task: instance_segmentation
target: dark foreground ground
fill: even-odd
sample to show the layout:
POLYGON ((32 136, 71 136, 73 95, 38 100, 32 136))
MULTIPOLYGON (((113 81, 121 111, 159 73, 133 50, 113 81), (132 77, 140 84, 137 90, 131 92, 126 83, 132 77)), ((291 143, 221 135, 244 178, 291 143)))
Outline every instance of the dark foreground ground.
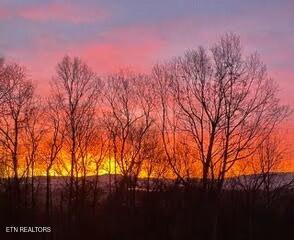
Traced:
POLYGON ((175 185, 171 185, 147 191, 140 189, 123 189, 118 187, 107 193, 101 188, 96 191, 96 198, 92 196, 93 190, 91 184, 77 190, 70 204, 67 195, 68 188, 65 186, 53 191, 54 196, 49 207, 44 203, 44 195, 41 190, 37 191, 33 204, 31 197, 25 197, 23 188, 20 203, 10 198, 8 192, 2 191, 0 197, 0 239, 91 239, 114 240, 153 240, 201 239, 233 240, 294 239, 294 192, 288 189, 259 190, 253 189, 225 189, 218 198, 213 191, 204 193, 198 186, 183 187, 175 185), (11 226, 23 227, 51 227, 51 233, 6 233, 6 228, 11 226))

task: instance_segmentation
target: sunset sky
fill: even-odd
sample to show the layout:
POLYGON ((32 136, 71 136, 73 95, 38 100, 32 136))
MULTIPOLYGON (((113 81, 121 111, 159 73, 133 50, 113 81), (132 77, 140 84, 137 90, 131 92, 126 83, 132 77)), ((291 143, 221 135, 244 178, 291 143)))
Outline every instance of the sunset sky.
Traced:
MULTIPOLYGON (((79 56, 84 60, 98 73, 104 74, 122 67, 129 67, 141 71, 148 71, 153 64, 173 56, 180 55, 187 49, 203 45, 208 47, 218 39, 220 35, 226 32, 235 32, 241 36, 245 52, 251 52, 258 51, 266 64, 271 75, 279 83, 281 90, 280 94, 283 102, 294 106, 294 1, 290 0, 188 0, 103 0, 64 1, 34 0, 0 0, 0 55, 4 56, 8 61, 16 61, 26 66, 32 79, 37 83, 39 92, 45 93, 57 62, 66 54, 79 56)), ((293 116, 287 126, 293 136, 293 116)), ((288 136, 290 144, 294 138, 288 136)))

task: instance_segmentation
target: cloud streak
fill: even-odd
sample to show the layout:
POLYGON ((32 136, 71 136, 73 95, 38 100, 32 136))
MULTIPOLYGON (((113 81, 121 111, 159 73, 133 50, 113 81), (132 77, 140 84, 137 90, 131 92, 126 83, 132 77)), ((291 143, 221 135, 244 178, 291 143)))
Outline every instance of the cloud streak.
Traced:
POLYGON ((52 22, 59 21, 68 22, 76 24, 88 23, 95 22, 106 19, 108 17, 108 13, 105 9, 99 8, 89 8, 85 5, 75 5, 68 3, 48 3, 43 5, 31 6, 27 6, 16 8, 3 8, 5 7, 0 8, 0 18, 5 19, 18 17, 26 20, 33 21, 48 21, 52 22))

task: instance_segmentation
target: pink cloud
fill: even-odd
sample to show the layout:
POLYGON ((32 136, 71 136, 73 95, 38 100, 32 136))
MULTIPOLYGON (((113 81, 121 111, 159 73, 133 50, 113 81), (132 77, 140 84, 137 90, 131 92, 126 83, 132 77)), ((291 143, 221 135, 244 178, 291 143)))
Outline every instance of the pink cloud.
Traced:
POLYGON ((93 61, 94 65, 99 69, 110 71, 117 69, 117 68, 129 66, 134 67, 138 70, 146 71, 157 61, 160 56, 165 55, 169 44, 164 40, 151 28, 144 26, 138 27, 128 27, 115 29, 100 35, 102 42, 97 42, 93 41, 83 46, 77 54, 90 61, 93 61))
POLYGON ((153 41, 147 41, 143 43, 126 46, 120 46, 116 44, 92 44, 88 45, 81 49, 80 48, 81 53, 80 55, 83 59, 87 59, 89 63, 99 70, 105 72, 109 72, 118 70, 120 68, 126 67, 130 67, 136 70, 141 71, 145 71, 151 68, 152 64, 154 63, 152 60, 155 53, 161 49, 161 45, 160 41, 151 40, 153 41))
POLYGON ((294 94, 293 96, 294 87, 293 83, 294 79, 294 71, 276 68, 271 68, 273 69, 269 69, 269 73, 272 78, 279 84, 279 90, 280 88, 279 94, 282 101, 282 102, 291 106, 294 107, 294 94))
POLYGON ((61 60, 64 55, 74 56, 78 56, 88 63, 91 68, 100 75, 104 75, 110 72, 117 71, 122 68, 130 68, 135 71, 146 72, 156 63, 159 55, 163 54, 167 44, 150 30, 141 28, 121 28, 104 34, 101 41, 93 40, 82 43, 71 42, 61 46, 54 38, 38 36, 34 41, 34 50, 33 55, 30 49, 20 49, 9 51, 8 59, 22 63, 27 67, 32 79, 36 81, 39 89, 42 94, 48 92, 48 84, 55 72, 55 65, 61 60), (141 36, 139 40, 135 36, 141 36))
POLYGON ((18 9, 3 9, 5 8, 0 9, 0 18, 16 17, 21 17, 28 20, 37 21, 52 21, 56 20, 59 21, 63 21, 75 23, 82 23, 91 22, 104 19, 108 16, 108 12, 103 9, 92 8, 87 8, 83 6, 78 6, 71 4, 52 4, 46 5, 42 5, 31 7, 26 7, 18 9))
POLYGON ((6 9, 0 8, 0 19, 2 19, 8 17, 10 15, 8 11, 6 9))

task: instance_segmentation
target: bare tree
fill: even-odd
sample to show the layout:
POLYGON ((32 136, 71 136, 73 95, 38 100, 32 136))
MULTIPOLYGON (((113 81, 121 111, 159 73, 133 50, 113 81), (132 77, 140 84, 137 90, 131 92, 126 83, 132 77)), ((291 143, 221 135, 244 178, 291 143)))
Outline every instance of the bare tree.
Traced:
POLYGON ((287 151, 283 144, 283 141, 280 136, 276 133, 272 133, 258 148, 256 152, 250 157, 250 160, 244 161, 237 165, 243 166, 242 174, 236 178, 237 180, 237 185, 247 192, 250 192, 256 195, 253 197, 258 198, 258 192, 262 192, 265 198, 267 206, 269 206, 273 200, 277 198, 281 192, 285 191, 292 187, 294 180, 286 174, 281 174, 280 171, 283 164, 284 156, 287 151))
POLYGON ((69 207, 72 208, 72 200, 74 196, 74 190, 78 190, 79 160, 80 162, 81 150, 85 145, 85 139, 89 137, 86 132, 90 129, 87 127, 93 119, 92 116, 96 108, 97 99, 100 88, 100 82, 95 73, 84 63, 78 58, 71 58, 67 56, 57 65, 55 78, 53 80, 52 89, 52 93, 55 93, 53 98, 58 105, 58 109, 61 113, 65 127, 65 145, 68 149, 70 161, 70 173, 69 196, 69 207))
POLYGON ((288 112, 287 107, 281 105, 277 96, 277 88, 272 79, 268 78, 265 65, 261 62, 256 53, 245 58, 242 53, 239 37, 233 34, 226 34, 217 44, 208 51, 201 47, 197 50, 190 50, 182 57, 177 58, 161 68, 165 69, 160 73, 157 69, 157 78, 165 78, 168 89, 165 91, 174 97, 175 105, 174 110, 177 114, 179 123, 176 131, 181 131, 189 136, 193 148, 197 149, 197 161, 202 165, 202 180, 204 189, 208 188, 209 180, 217 181, 217 190, 221 191, 226 174, 234 165, 238 161, 252 155, 277 124, 284 119, 288 112))
POLYGON ((107 85, 105 89, 105 95, 106 103, 104 115, 106 124, 111 142, 111 153, 115 162, 119 166, 119 170, 124 177, 121 187, 132 188, 134 193, 135 195, 135 188, 138 176, 141 170, 143 160, 142 155, 143 144, 148 132, 154 121, 152 116, 153 106, 152 95, 150 85, 146 76, 133 74, 124 72, 120 72, 119 74, 111 76, 107 79, 107 85))
POLYGON ((4 100, 5 95, 7 95, 12 89, 14 87, 15 81, 12 80, 11 76, 15 70, 15 65, 13 64, 5 64, 4 58, 0 58, 0 84, 1 82, 0 91, 0 102, 1 104, 4 100))
POLYGON ((157 65, 154 67, 152 75, 156 82, 154 88, 154 92, 157 97, 157 113, 158 111, 157 119, 158 119, 157 123, 160 131, 161 139, 158 143, 163 146, 167 162, 172 173, 171 177, 176 177, 177 181, 187 186, 192 178, 197 173, 193 159, 198 159, 197 156, 198 152, 192 148, 191 139, 185 132, 182 125, 180 113, 178 109, 176 96, 172 91, 172 83, 174 67, 171 62, 164 65, 157 65))
POLYGON ((35 171, 36 165, 42 166, 42 162, 40 161, 41 157, 41 141, 44 135, 45 131, 41 122, 42 117, 43 113, 43 109, 40 107, 41 103, 40 99, 38 100, 36 99, 31 101, 29 110, 26 114, 25 125, 25 133, 24 137, 28 140, 25 143, 26 154, 25 158, 26 166, 24 166, 26 169, 24 173, 26 176, 26 182, 30 176, 31 183, 30 181, 31 195, 31 206, 35 208, 35 171))
POLYGON ((144 181, 144 186, 147 192, 158 190, 159 184, 166 176, 167 171, 169 167, 165 158, 164 149, 161 144, 161 137, 160 133, 157 128, 156 129, 154 125, 148 132, 146 137, 143 143, 142 150, 140 154, 143 160, 141 172, 140 176, 144 181))
POLYGON ((256 210, 261 206, 269 209, 278 199, 280 200, 281 195, 286 193, 289 189, 293 188, 293 178, 291 174, 279 173, 283 160, 286 150, 283 144, 283 141, 275 130, 259 146, 257 150, 248 159, 244 159, 237 163, 239 171, 235 173, 235 177, 229 180, 232 184, 229 185, 231 189, 235 188, 243 193, 247 209, 248 219, 248 233, 251 239, 255 231, 254 220, 256 216, 256 210))
POLYGON ((46 118, 46 123, 44 127, 45 129, 44 145, 43 156, 43 161, 45 166, 46 176, 46 211, 48 216, 50 216, 52 204, 51 178, 52 173, 54 165, 56 165, 62 149, 64 141, 64 135, 65 129, 62 120, 61 112, 59 111, 58 106, 54 101, 54 99, 48 99, 48 103, 46 109, 45 120, 46 118))
POLYGON ((96 128, 96 138, 93 143, 94 144, 92 154, 92 160, 91 165, 92 165, 94 169, 95 181, 94 179, 93 198, 93 204, 92 202, 94 214, 96 208, 98 197, 99 183, 99 179, 100 171, 102 167, 102 165, 106 163, 107 158, 110 158, 109 154, 108 156, 109 150, 109 140, 107 134, 107 133, 103 127, 103 123, 98 120, 96 128))
POLYGON ((21 173, 20 161, 24 161, 24 143, 25 139, 24 135, 25 131, 25 126, 29 113, 31 110, 31 105, 34 94, 34 88, 32 83, 27 78, 24 68, 16 64, 11 64, 6 66, 4 77, 7 91, 2 98, 0 122, 0 132, 1 144, 7 153, 8 163, 7 163, 13 174, 13 188, 14 196, 19 204, 20 198, 20 185, 19 185, 21 173))

